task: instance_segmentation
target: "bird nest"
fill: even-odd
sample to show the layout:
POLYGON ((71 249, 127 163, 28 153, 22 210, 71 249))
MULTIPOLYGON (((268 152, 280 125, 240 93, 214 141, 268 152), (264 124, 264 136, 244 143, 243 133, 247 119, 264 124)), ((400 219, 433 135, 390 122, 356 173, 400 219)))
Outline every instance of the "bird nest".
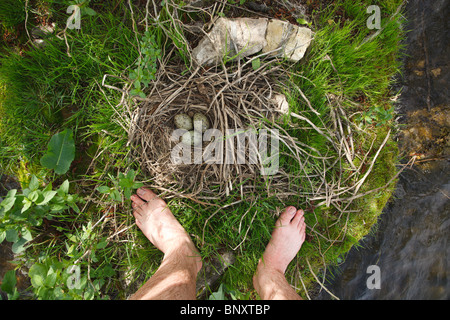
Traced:
POLYGON ((276 124, 280 114, 279 103, 274 99, 277 89, 273 79, 280 79, 283 72, 279 67, 265 68, 271 62, 267 62, 255 71, 250 63, 222 70, 197 68, 192 73, 184 75, 179 65, 166 65, 160 67, 155 81, 147 98, 141 102, 136 110, 129 139, 133 147, 133 155, 144 171, 151 179, 151 187, 155 188, 170 194, 196 199, 205 199, 220 198, 236 189, 243 196, 249 193, 254 193, 262 184, 279 176, 279 170, 268 171, 277 165, 274 155, 279 145, 280 134, 276 124), (174 117, 178 114, 192 115, 198 112, 208 117, 211 129, 204 133, 200 144, 193 146, 183 143, 174 123, 174 117), (270 145, 276 139, 278 144, 270 145))

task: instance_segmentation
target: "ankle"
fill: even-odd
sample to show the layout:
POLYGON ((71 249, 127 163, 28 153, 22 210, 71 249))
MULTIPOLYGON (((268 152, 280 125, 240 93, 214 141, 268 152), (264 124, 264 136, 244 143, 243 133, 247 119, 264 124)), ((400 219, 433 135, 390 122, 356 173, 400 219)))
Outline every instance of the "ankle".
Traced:
POLYGON ((185 266, 186 269, 193 270, 195 275, 199 272, 202 266, 202 262, 200 254, 191 241, 177 245, 171 246, 169 250, 164 253, 163 261, 174 262, 179 264, 185 266))
POLYGON ((253 278, 253 285, 262 300, 272 300, 277 293, 278 284, 283 281, 286 281, 284 275, 281 271, 264 264, 261 260, 256 270, 255 274, 253 278))
POLYGON ((262 270, 266 270, 265 272, 269 271, 270 272, 275 272, 279 273, 284 276, 287 266, 288 265, 281 264, 280 261, 275 260, 270 258, 263 255, 263 258, 260 259, 258 264, 258 268, 262 270))

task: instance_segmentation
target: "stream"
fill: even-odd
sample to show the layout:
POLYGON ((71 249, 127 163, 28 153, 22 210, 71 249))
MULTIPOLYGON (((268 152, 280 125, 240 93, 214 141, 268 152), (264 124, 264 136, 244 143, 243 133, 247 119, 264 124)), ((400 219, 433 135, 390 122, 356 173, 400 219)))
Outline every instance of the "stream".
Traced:
MULTIPOLYGON (((384 210, 372 233, 360 242, 360 246, 352 248, 341 265, 328 271, 324 285, 331 293, 343 300, 357 299, 368 300, 450 299, 450 247, 448 246, 450 225, 450 186, 449 169, 450 139, 449 135, 450 121, 448 87, 449 79, 448 64, 449 34, 448 21, 450 4, 448 0, 431 1, 411 0, 406 3, 407 33, 403 75, 395 89, 403 89, 397 107, 398 121, 400 125, 400 132, 398 136, 399 147, 406 160, 413 156, 417 157, 415 164, 402 172, 393 197, 384 210), (374 286, 375 281, 374 274, 378 273, 378 287, 374 286), (376 266, 377 272, 371 266, 376 266)), ((331 299, 331 295, 322 289, 315 299, 320 300, 331 299)))

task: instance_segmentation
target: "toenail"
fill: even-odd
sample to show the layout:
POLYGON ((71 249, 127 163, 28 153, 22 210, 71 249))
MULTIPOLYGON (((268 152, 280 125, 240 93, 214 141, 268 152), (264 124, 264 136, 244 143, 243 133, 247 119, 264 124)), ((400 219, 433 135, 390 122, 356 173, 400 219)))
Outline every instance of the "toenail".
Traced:
POLYGON ((289 214, 294 214, 296 211, 297 210, 293 207, 289 207, 287 211, 289 214))
POLYGON ((141 188, 140 187, 137 191, 138 194, 140 195, 144 195, 146 192, 146 190, 141 188))

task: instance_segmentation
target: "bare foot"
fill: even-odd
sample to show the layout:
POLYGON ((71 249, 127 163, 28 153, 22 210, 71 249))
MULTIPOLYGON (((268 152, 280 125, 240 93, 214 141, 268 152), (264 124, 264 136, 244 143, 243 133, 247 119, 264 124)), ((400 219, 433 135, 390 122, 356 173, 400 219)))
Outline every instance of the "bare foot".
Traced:
POLYGON ((263 255, 262 264, 266 267, 272 268, 284 274, 287 267, 299 251, 305 239, 306 232, 305 234, 306 225, 304 221, 303 210, 298 210, 294 207, 290 206, 281 214, 275 225, 271 240, 269 242, 263 255))
MULTIPOLYGON (((150 241, 153 244, 166 255, 173 253, 185 253, 189 256, 195 256, 200 257, 198 252, 190 237, 185 230, 174 216, 163 199, 159 198, 154 192, 146 188, 139 188, 136 195, 131 196, 134 217, 136 218, 136 224, 150 241)), ((198 271, 201 267, 201 258, 196 259, 198 271)))

